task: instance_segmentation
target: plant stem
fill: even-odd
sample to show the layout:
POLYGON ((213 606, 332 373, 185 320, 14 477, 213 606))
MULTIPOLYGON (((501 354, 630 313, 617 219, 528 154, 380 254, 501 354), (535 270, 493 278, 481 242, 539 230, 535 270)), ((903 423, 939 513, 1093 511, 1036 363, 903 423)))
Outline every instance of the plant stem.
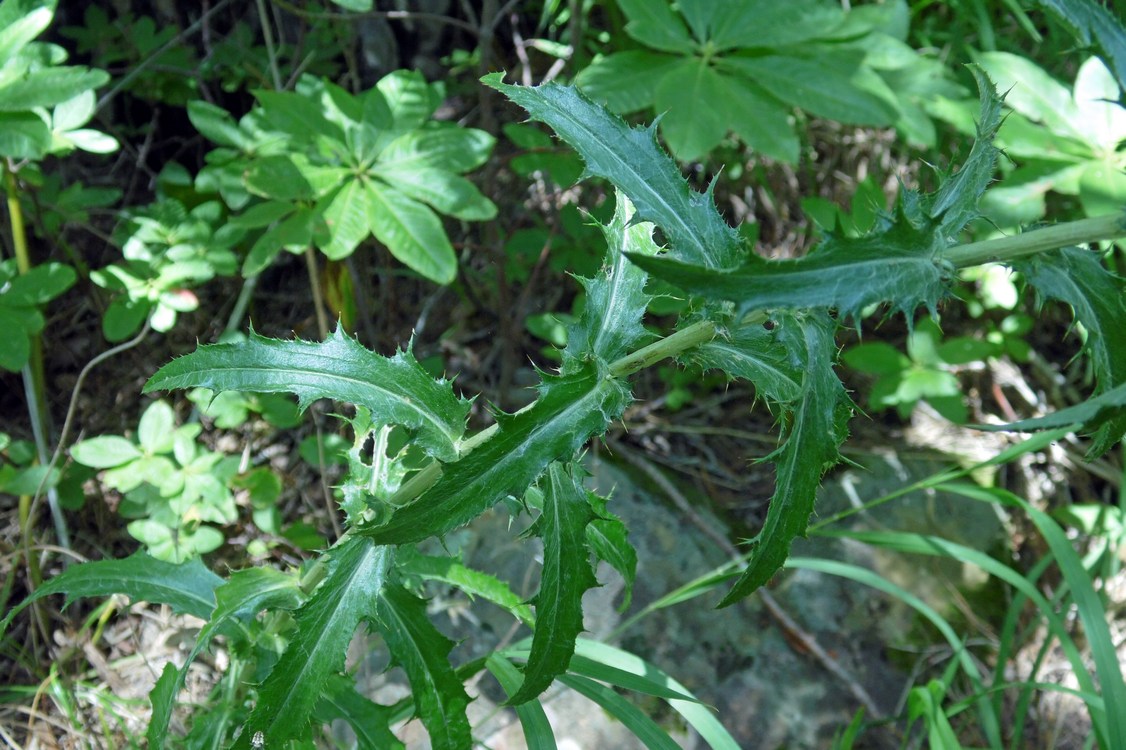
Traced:
POLYGON ((305 250, 304 254, 308 271, 318 327, 321 340, 327 339, 329 334, 328 323, 320 281, 315 252, 310 245, 305 250))
POLYGON ((992 262, 1007 262, 1021 257, 1064 247, 1120 238, 1126 236, 1126 209, 1116 214, 1068 222, 1040 229, 1033 230, 1014 236, 976 242, 951 247, 943 253, 943 258, 958 267, 966 267, 992 262))
POLYGON ((717 332, 715 324, 705 320, 689 326, 630 354, 610 364, 610 373, 615 377, 624 377, 646 368, 666 358, 675 356, 688 349, 712 340, 717 332))

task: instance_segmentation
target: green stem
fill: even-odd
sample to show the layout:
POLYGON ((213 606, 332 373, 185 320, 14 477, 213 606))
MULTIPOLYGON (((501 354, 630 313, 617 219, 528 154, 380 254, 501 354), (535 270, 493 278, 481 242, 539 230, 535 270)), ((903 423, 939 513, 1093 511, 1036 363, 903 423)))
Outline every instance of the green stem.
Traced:
POLYGON ((1126 210, 1115 214, 1068 222, 1007 237, 959 245, 948 249, 943 254, 943 258, 958 267, 966 267, 992 262, 1007 262, 1029 255, 1065 247, 1106 240, 1113 240, 1126 236, 1126 210))
MULTIPOLYGON (((687 327, 611 363, 609 367, 609 377, 624 378, 669 357, 674 357, 691 348, 712 340, 717 334, 716 325, 709 321, 702 321, 687 327)), ((419 497, 438 480, 442 472, 442 464, 434 461, 423 468, 400 487, 388 502, 394 506, 404 505, 419 497)), ((461 442, 459 459, 490 439, 499 429, 495 423, 461 442)), ((323 577, 325 572, 321 557, 302 576, 300 584, 303 591, 310 592, 323 577)), ((353 532, 349 528, 337 543, 344 540, 353 532)), ((520 411, 531 409, 531 404, 520 411)))

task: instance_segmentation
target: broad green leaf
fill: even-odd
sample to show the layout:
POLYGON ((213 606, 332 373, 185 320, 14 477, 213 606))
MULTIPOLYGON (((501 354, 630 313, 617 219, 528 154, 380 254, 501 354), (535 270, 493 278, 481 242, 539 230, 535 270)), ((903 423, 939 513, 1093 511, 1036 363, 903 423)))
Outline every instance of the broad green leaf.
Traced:
POLYGON ((0 623, 0 635, 4 633, 14 617, 31 603, 49 595, 62 593, 66 595, 64 607, 79 598, 108 596, 122 593, 134 601, 167 604, 175 611, 207 620, 215 606, 215 590, 223 581, 206 568, 198 558, 181 565, 164 562, 139 552, 125 559, 96 561, 72 566, 60 574, 46 581, 26 599, 11 609, 0 623))
POLYGON ((149 405, 141 416, 138 425, 137 438, 142 449, 149 454, 167 453, 172 450, 174 437, 175 423, 175 415, 170 405, 163 401, 158 400, 149 405))
MULTIPOLYGON (((523 730, 527 747, 531 750, 553 750, 557 747, 553 731, 541 704, 538 700, 533 700, 514 707, 523 730)), ((520 687, 522 679, 521 673, 503 656, 493 652, 486 660, 486 667, 494 676, 508 695, 512 696, 520 687)))
POLYGON ((261 567, 236 571, 224 582, 215 589, 216 606, 208 621, 199 634, 193 648, 180 669, 168 665, 150 696, 153 711, 146 734, 150 747, 163 747, 167 739, 167 730, 176 699, 184 685, 190 666, 198 654, 207 648, 214 636, 234 621, 251 619, 263 610, 292 610, 297 608, 303 598, 298 579, 271 568, 261 567))
POLYGON ((622 723, 650 750, 679 750, 680 746, 650 717, 611 689, 599 683, 581 676, 568 674, 558 678, 562 683, 601 706, 607 713, 622 723))
POLYGON ((425 602, 398 586, 391 586, 375 603, 377 613, 376 624, 386 643, 394 664, 402 668, 410 681, 412 698, 418 715, 429 734, 432 747, 436 750, 464 750, 472 745, 471 731, 466 711, 470 699, 449 662, 448 656, 454 644, 437 630, 427 617, 425 602))
POLYGON ((813 0, 789 0, 783 3, 772 0, 746 0, 742 2, 712 2, 708 0, 693 0, 684 8, 697 7, 709 11, 708 40, 719 50, 742 48, 777 48, 789 45, 795 45, 826 37, 842 24, 846 17, 839 4, 813 0))
POLYGON ((6 62, 15 58, 22 49, 50 25, 53 17, 54 3, 36 3, 40 6, 28 9, 26 5, 15 0, 7 0, 4 14, 0 18, 0 55, 0 61, 6 62))
POLYGON ((46 303, 63 293, 73 285, 78 278, 74 268, 64 264, 55 262, 46 262, 33 267, 26 272, 13 278, 0 293, 0 301, 7 306, 38 306, 46 303))
POLYGON ((1096 0, 1034 0, 1034 4, 1049 11, 1067 26, 1084 47, 1098 46, 1108 63, 1121 87, 1126 89, 1126 32, 1121 19, 1096 0))
POLYGON ((724 76, 720 79, 723 89, 721 93, 730 112, 730 124, 735 133, 751 148, 769 157, 794 165, 799 161, 800 141, 794 130, 790 110, 752 81, 743 77, 724 76))
POLYGON ((479 167, 487 160, 496 139, 484 131, 453 126, 436 125, 426 129, 410 131, 396 139, 380 154, 378 163, 381 167, 410 168, 430 167, 442 169, 460 174, 479 167))
POLYGON ((630 399, 628 385, 588 364, 581 370, 559 377, 545 375, 540 397, 531 407, 513 415, 497 414, 498 430, 489 440, 456 462, 445 466, 441 478, 415 501, 394 511, 386 521, 357 527, 358 533, 370 536, 380 543, 399 544, 419 541, 461 527, 509 495, 521 496, 553 460, 568 460, 590 437, 601 434, 611 421, 621 414, 630 399))
POLYGON ((522 685, 515 695, 510 696, 509 704, 519 705, 539 696, 566 669, 574 651, 576 637, 583 629, 582 597, 585 591, 598 585, 589 561, 590 551, 586 543, 586 528, 594 518, 593 510, 587 501, 580 471, 559 462, 549 465, 546 479, 541 485, 543 492, 543 509, 533 528, 535 534, 543 539, 544 549, 540 588, 534 599, 536 610, 536 623, 522 685))
POLYGON ((29 362, 31 349, 28 336, 29 332, 25 324, 25 316, 18 314, 9 308, 0 305, 0 330, 12 332, 0 339, 0 367, 11 372, 17 372, 29 362))
POLYGON ((41 107, 51 107, 71 99, 85 91, 102 86, 109 80, 109 75, 103 71, 68 66, 38 69, 8 85, 0 85, 0 112, 19 112, 41 107))
MULTIPOLYGON (((1097 383, 1096 396, 1126 382, 1126 299, 1123 295, 1120 280, 1107 271, 1097 253, 1071 247, 1048 253, 1040 253, 1013 264, 1013 268, 1021 273, 1042 299, 1056 299, 1072 307, 1076 321, 1082 324, 1087 333, 1085 348, 1090 355, 1097 383)), ((1107 452, 1126 432, 1126 414, 1110 419, 1100 426, 1088 455, 1093 458, 1107 452)))
POLYGON ((303 736, 312 711, 330 675, 343 669, 346 649, 362 619, 371 618, 391 589, 387 578, 392 559, 392 549, 375 545, 360 537, 351 537, 328 552, 327 575, 294 615, 296 627, 284 652, 258 690, 258 700, 234 746, 235 750, 249 750, 252 736, 261 731, 267 748, 282 746, 286 741, 303 736))
POLYGON ((1120 211, 1126 204, 1126 173, 1123 169, 1123 164, 1118 163, 1121 157, 1115 155, 1083 165, 1079 180, 1079 196, 1084 212, 1089 216, 1098 216, 1120 211))
POLYGON ((397 569, 402 576, 416 576, 423 579, 439 581, 454 586, 471 597, 479 596, 505 609, 526 624, 532 624, 534 620, 531 607, 520 597, 516 595, 506 583, 489 574, 469 568, 455 558, 421 555, 412 547, 402 547, 397 554, 396 561, 397 569))
POLYGON ((326 685, 324 693, 314 709, 314 720, 326 724, 337 719, 347 722, 356 735, 357 747, 384 750, 402 750, 406 747, 390 730, 393 711, 389 708, 375 703, 362 695, 357 690, 353 678, 345 675, 332 675, 326 685))
POLYGON ((457 264, 456 257, 438 217, 426 206, 375 181, 369 181, 366 190, 369 208, 366 218, 375 237, 386 246, 397 259, 426 278, 440 284, 449 284, 456 278, 457 264))
POLYGON ((730 377, 746 380, 754 384, 758 393, 774 403, 791 403, 800 398, 802 373, 796 368, 796 363, 785 347, 780 345, 777 333, 759 324, 741 325, 731 331, 723 331, 711 341, 687 352, 685 359, 707 369, 719 369, 730 377))
POLYGON ((388 114, 393 118, 393 128, 400 130, 416 129, 423 126, 433 113, 441 101, 433 87, 418 71, 399 70, 391 72, 376 84, 376 89, 380 94, 389 110, 388 114))
POLYGON ((1004 97, 1006 105, 1032 120, 1042 123, 1051 130, 1059 134, 1085 141, 1085 135, 1078 125, 1079 113, 1070 91, 1026 57, 1005 52, 994 51, 978 54, 976 61, 995 83, 998 90, 1006 92, 1004 97))
POLYGON ((646 272, 627 260, 626 253, 654 256, 659 250, 652 238, 653 224, 635 220, 634 208, 626 196, 618 191, 615 213, 610 223, 602 228, 607 245, 603 271, 593 278, 579 278, 587 294, 586 304, 578 321, 568 330, 566 357, 576 361, 593 355, 608 363, 625 355, 647 336, 641 322, 652 297, 645 292, 646 272))
POLYGON ((201 99, 194 99, 187 104, 187 114, 193 126, 204 136, 218 145, 231 147, 240 150, 246 150, 248 145, 248 139, 229 112, 219 107, 201 99))
POLYGON ((70 448, 70 452, 75 461, 83 465, 98 469, 111 468, 120 466, 141 457, 143 452, 131 441, 121 436, 101 436, 78 442, 70 448))
POLYGON ((326 256, 333 260, 339 260, 351 255, 359 244, 370 234, 369 217, 376 209, 371 202, 365 179, 347 179, 338 191, 326 197, 318 206, 318 213, 323 219, 328 230, 327 235, 317 244, 326 256))
POLYGON ((262 121, 272 130, 278 130, 288 134, 300 141, 310 142, 318 135, 342 144, 345 140, 345 134, 338 124, 332 122, 326 117, 324 105, 315 97, 293 92, 283 92, 259 90, 252 92, 262 108, 262 121))
POLYGON ((857 87, 854 78, 858 65, 846 55, 835 55, 808 59, 791 56, 767 55, 752 58, 726 57, 721 59, 720 64, 723 68, 747 78, 780 100, 797 106, 814 115, 852 124, 889 125, 895 121, 898 113, 881 98, 857 87))
POLYGON ((620 114, 633 112, 653 106, 653 94, 664 75, 682 62, 681 58, 650 52, 646 50, 630 50, 611 54, 597 59, 577 74, 575 84, 593 100, 620 114))
POLYGON ((673 256, 679 260, 712 268, 723 269, 733 267, 744 253, 740 240, 719 214, 710 193, 700 194, 690 189, 673 162, 657 146, 652 128, 633 129, 573 88, 550 83, 533 88, 503 84, 501 73, 486 75, 482 80, 528 111, 531 118, 546 123, 585 160, 588 173, 609 179, 632 201, 641 220, 651 221, 663 230, 670 241, 673 256))
POLYGON ((697 43, 692 39, 680 18, 673 12, 670 4, 665 0, 617 0, 618 4, 629 20, 626 26, 626 31, 630 36, 646 45, 662 51, 677 53, 693 52, 697 43))
POLYGON ((843 387, 833 370, 835 324, 824 312, 785 319, 779 327, 781 345, 799 358, 797 369, 802 372, 801 398, 787 409, 782 417, 782 444, 769 458, 777 465, 776 488, 762 529, 751 542, 753 546, 751 556, 742 575, 720 602, 719 607, 728 606, 744 598, 769 581, 787 560, 792 540, 805 534, 822 474, 840 459, 839 446, 846 438, 849 403, 843 387))
POLYGON ((1119 102, 1122 90, 1113 75, 1098 57, 1090 57, 1081 65, 1076 76, 1073 95, 1079 115, 1077 126, 1086 131, 1088 142, 1108 153, 1114 152, 1122 140, 1126 140, 1126 109, 1119 102))
POLYGON ((497 208, 493 202, 480 193, 476 186, 467 179, 443 169, 426 167, 406 168, 398 167, 382 168, 377 165, 372 171, 373 175, 386 182, 400 192, 416 200, 427 203, 439 212, 467 221, 479 221, 492 219, 496 216, 497 208))
POLYGON ((289 155, 277 154, 262 156, 251 161, 243 173, 243 180, 249 193, 274 201, 291 202, 312 200, 315 196, 315 190, 289 155))
POLYGON ((52 143, 52 133, 49 125, 40 114, 24 112, 0 112, 0 155, 16 159, 40 159, 49 151, 52 143))
POLYGON ((708 61, 699 57, 688 57, 681 60, 662 77, 654 92, 654 105, 657 110, 665 113, 660 122, 661 132, 674 154, 682 161, 699 160, 723 140, 733 120, 725 97, 726 89, 722 77, 708 61))
POLYGON ((456 398, 448 381, 432 379, 408 351, 400 351, 389 359, 371 352, 339 329, 323 343, 269 339, 251 332, 246 342, 206 345, 162 367, 146 384, 144 392, 203 386, 217 392, 230 390, 274 393, 285 392, 297 394, 302 410, 317 399, 324 398, 365 406, 378 420, 403 426, 415 433, 417 444, 442 461, 455 460, 468 411, 468 403, 456 398))

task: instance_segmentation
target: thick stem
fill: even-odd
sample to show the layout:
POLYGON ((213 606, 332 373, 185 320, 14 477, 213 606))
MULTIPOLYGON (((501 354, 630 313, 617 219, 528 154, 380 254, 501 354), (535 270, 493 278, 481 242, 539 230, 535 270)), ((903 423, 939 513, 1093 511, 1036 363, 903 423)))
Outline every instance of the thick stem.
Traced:
POLYGON ((1126 210, 1116 214, 1074 221, 1022 233, 1015 236, 970 243, 953 247, 943 253, 943 258, 959 267, 973 266, 991 262, 1008 262, 1025 256, 1069 246, 1120 238, 1126 236, 1126 210))

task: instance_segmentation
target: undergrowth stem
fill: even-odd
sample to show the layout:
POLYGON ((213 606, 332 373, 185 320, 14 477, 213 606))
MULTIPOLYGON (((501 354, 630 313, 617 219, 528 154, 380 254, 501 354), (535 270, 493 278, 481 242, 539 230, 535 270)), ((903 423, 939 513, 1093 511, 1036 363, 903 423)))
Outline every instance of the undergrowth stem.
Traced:
POLYGON ((1126 236, 1126 209, 1115 214, 1063 223, 1045 228, 1032 230, 1013 236, 976 242, 955 246, 944 252, 943 257, 958 267, 967 267, 993 262, 1007 262, 1018 258, 1064 247, 1120 238, 1126 236))

